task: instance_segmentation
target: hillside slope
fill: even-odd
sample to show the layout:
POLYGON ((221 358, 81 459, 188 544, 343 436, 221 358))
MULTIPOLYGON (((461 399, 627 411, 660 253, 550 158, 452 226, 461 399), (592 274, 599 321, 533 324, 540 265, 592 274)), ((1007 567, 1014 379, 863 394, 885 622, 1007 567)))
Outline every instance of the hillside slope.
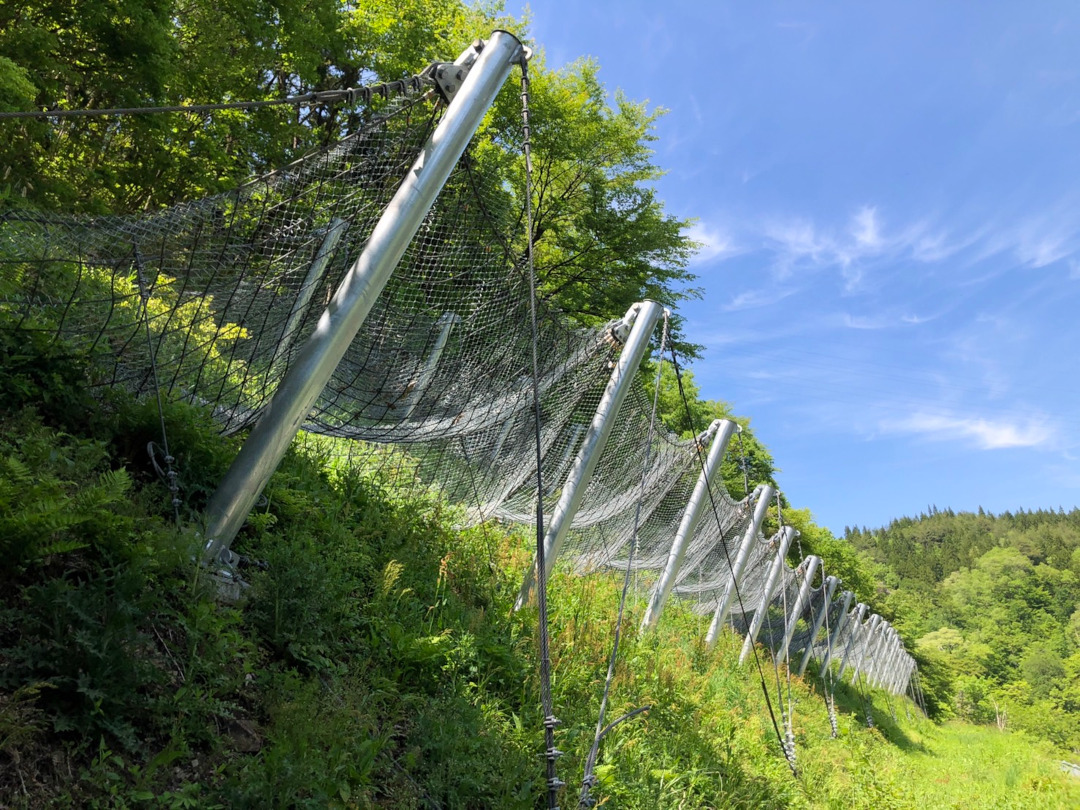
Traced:
MULTIPOLYGON (((5 378, 0 445, 0 802, 13 807, 534 807, 543 791, 534 611, 509 612, 520 576, 529 559, 528 541, 491 525, 457 532, 454 510, 401 478, 347 464, 326 442, 307 437, 295 445, 236 545, 249 559, 250 587, 239 604, 218 604, 212 582, 190 560, 199 540, 190 527, 235 449, 197 409, 167 403, 164 418, 182 484, 184 529, 176 529, 167 490, 144 453, 161 432, 155 406, 118 399, 101 408, 86 398, 71 360, 44 350, 29 377, 5 378)), ((794 778, 779 750, 756 668, 737 666, 737 639, 726 635, 713 653, 704 651, 702 617, 673 607, 654 636, 626 635, 616 670, 608 718, 647 704, 651 711, 616 728, 603 742, 594 797, 612 807, 1073 807, 1080 804, 1080 784, 1061 773, 1049 748, 1024 736, 961 724, 938 726, 918 716, 911 704, 873 695, 874 729, 864 725, 866 706, 859 688, 838 687, 839 738, 831 738, 823 694, 813 678, 791 680, 762 659, 772 704, 793 710, 799 776, 794 778)), ((554 683, 565 806, 572 806, 594 726, 616 617, 618 581, 605 576, 580 577, 557 575, 551 591, 554 683)), ((641 595, 632 601, 627 627, 640 620, 641 595)))

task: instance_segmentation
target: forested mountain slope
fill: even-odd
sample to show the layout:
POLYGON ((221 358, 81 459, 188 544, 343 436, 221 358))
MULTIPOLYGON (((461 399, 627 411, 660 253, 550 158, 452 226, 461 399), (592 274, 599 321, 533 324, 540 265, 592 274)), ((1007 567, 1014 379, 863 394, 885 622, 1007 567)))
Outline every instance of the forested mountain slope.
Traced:
POLYGON ((1024 729, 1075 751, 1080 751, 1080 510, 1006 512, 998 516, 932 508, 929 514, 899 519, 881 530, 847 529, 846 538, 872 562, 879 585, 879 607, 924 659, 923 669, 950 712, 970 721, 1024 729))

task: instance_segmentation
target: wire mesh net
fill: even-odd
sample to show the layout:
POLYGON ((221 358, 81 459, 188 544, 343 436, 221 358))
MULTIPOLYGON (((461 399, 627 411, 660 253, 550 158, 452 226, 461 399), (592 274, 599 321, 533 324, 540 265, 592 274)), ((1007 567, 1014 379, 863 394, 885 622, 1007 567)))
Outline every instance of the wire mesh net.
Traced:
MULTIPOLYGON (((0 225, 0 328, 38 331, 92 356, 92 389, 123 388, 138 396, 155 391, 209 408, 224 433, 243 431, 259 418, 403 179, 440 116, 441 106, 428 96, 401 99, 342 142, 229 192, 141 216, 80 218, 7 214, 0 225)), ((468 523, 492 517, 530 523, 535 513, 535 474, 528 289, 519 201, 502 179, 479 170, 466 153, 303 426, 312 433, 357 441, 350 451, 399 465, 465 507, 468 523)), ((696 473, 697 444, 658 430, 641 486, 651 402, 642 383, 630 391, 589 485, 566 552, 582 569, 614 564, 631 537, 637 499, 644 498, 645 567, 659 564, 696 473)), ((544 498, 550 510, 584 437, 622 343, 618 317, 602 328, 581 328, 551 305, 541 305, 539 323, 544 498)))
MULTIPOLYGON (((122 388, 137 396, 161 393, 209 409, 225 434, 253 426, 292 365, 433 130, 444 108, 433 96, 413 94, 366 113, 366 124, 348 138, 234 190, 139 216, 82 218, 7 213, 0 222, 0 329, 36 331, 90 356, 92 389, 122 388)), ((467 150, 303 426, 308 432, 350 441, 349 456, 395 465, 462 506, 467 524, 493 518, 530 524, 537 500, 532 391, 530 301, 521 200, 511 184, 467 150)), ((683 441, 663 429, 650 433, 651 395, 643 378, 624 401, 575 519, 563 556, 580 572, 631 565, 643 572, 659 570, 666 562, 671 542, 697 478, 708 436, 683 441)), ((549 302, 539 304, 541 448, 545 511, 551 510, 579 450, 625 338, 618 312, 602 327, 582 328, 549 302)), ((730 584, 730 564, 751 522, 750 498, 736 500, 717 482, 678 575, 675 592, 700 612, 711 612, 730 584)), ((740 587, 744 606, 731 612, 736 626, 747 625, 760 599, 776 543, 757 532, 740 587)), ((783 635, 773 600, 766 609, 768 633, 783 635)), ((785 569, 780 594, 795 586, 792 571, 785 569)))

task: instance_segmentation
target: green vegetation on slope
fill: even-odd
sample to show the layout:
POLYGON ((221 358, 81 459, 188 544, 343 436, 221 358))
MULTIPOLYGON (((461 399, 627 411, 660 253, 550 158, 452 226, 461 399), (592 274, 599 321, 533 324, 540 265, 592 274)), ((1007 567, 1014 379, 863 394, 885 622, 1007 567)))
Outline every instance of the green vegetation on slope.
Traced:
MULTIPOLYGON (((156 409, 115 396, 103 407, 85 394, 86 367, 40 335, 0 331, 0 796, 18 806, 362 806, 528 807, 541 795, 533 615, 509 615, 510 600, 529 557, 528 542, 490 526, 457 533, 453 509, 402 481, 336 463, 319 441, 301 442, 280 469, 236 546, 258 564, 245 569, 252 586, 238 605, 220 606, 204 573, 191 564, 200 539, 174 527, 168 498, 144 451, 160 434, 156 409)), ((1001 806, 1076 805, 1071 790, 1024 738, 908 723, 878 701, 876 732, 862 728, 860 696, 842 691, 842 738, 829 740, 820 696, 795 683, 802 780, 792 780, 778 753, 753 671, 735 667, 730 648, 706 656, 699 619, 672 608, 656 637, 626 640, 610 716, 649 702, 655 709, 612 732, 603 749, 597 795, 620 807, 963 806, 993 795, 1001 806), (914 763, 952 776, 944 787, 903 774, 914 763), (1008 777, 997 787, 959 779, 980 769, 1008 777)), ((0 109, 101 107, 269 98, 398 78, 457 52, 495 27, 516 27, 494 7, 419 0, 361 3, 132 0, 89 0, 73 6, 36 2, 0 6, 0 109)), ((655 194, 651 145, 657 112, 621 97, 611 104, 591 62, 548 72, 540 54, 533 63, 533 140, 538 171, 534 237, 542 295, 583 324, 608 319, 646 296, 671 306, 695 293, 686 265, 694 245, 655 194)), ((0 210, 125 213, 150 210, 225 189, 362 127, 362 112, 316 107, 233 113, 3 123, 0 127, 0 210)), ((608 579, 558 577, 552 589, 561 772, 575 779, 592 734, 618 591, 608 579)), ((183 486, 183 519, 192 526, 235 451, 198 410, 167 403, 166 424, 183 486)), ((519 102, 513 85, 505 88, 472 152, 475 181, 522 201, 519 102)), ((787 509, 784 517, 803 531, 795 554, 814 552, 865 601, 877 600, 874 577, 849 545, 814 524, 806 510, 787 509)), ((1032 692, 1008 710, 1013 725, 1024 712, 1073 711, 1054 685, 1074 659, 1069 636, 1017 663, 1032 692)), ((972 690, 1018 683, 993 671, 963 682, 957 664, 926 656, 926 676, 943 702, 955 692, 960 707, 989 705, 972 690)), ((728 412, 722 403, 700 401, 689 377, 690 421, 668 373, 663 415, 683 435, 728 412)), ((1059 620, 1063 576, 1045 586, 1041 560, 1026 568, 1014 557, 973 572, 1035 578, 1054 594, 1045 614, 1059 620)), ((768 449, 746 433, 749 486, 775 476, 768 449)), ((743 471, 728 462, 723 476, 734 495, 742 495, 743 471)), ((976 620, 954 619, 967 646, 976 620)), ((881 591, 888 605, 905 589, 881 591)))
MULTIPOLYGON (((492 526, 455 531, 453 510, 404 481, 345 464, 316 439, 298 441, 236 544, 254 563, 244 570, 252 585, 238 605, 217 604, 213 585, 191 560, 198 538, 173 526, 168 493, 151 469, 142 448, 159 434, 155 406, 116 399, 103 409, 72 408, 82 398, 68 359, 51 356, 52 374, 3 380, 6 390, 37 388, 37 407, 6 398, 0 410, 0 560, 0 794, 14 807, 534 807, 543 795, 534 612, 509 613, 529 553, 527 541, 492 526)), ((614 807, 965 807, 991 797, 1001 807, 1074 807, 1080 795, 1042 749, 1017 735, 908 718, 909 704, 875 696, 875 730, 864 727, 862 695, 846 686, 839 687, 840 738, 831 740, 823 699, 811 680, 791 684, 801 777, 793 779, 778 749, 754 668, 736 665, 738 640, 725 635, 714 654, 703 650, 704 619, 672 606, 658 632, 643 639, 629 632, 618 663, 609 718, 648 703, 654 709, 614 730, 603 744, 594 796, 614 807)), ((617 577, 558 575, 552 587, 554 689, 563 778, 576 783, 593 733, 617 604, 617 577)), ((184 518, 191 520, 236 449, 197 409, 169 403, 165 420, 184 485, 184 518)), ((634 628, 643 605, 635 598, 627 622, 634 628)))
POLYGON ((897 520, 879 531, 848 529, 847 538, 874 562, 880 584, 880 609, 916 648, 923 671, 932 684, 931 695, 942 711, 970 721, 1023 729, 1074 753, 1080 752, 1080 510, 1006 513, 1001 516, 933 510, 928 515, 897 520))

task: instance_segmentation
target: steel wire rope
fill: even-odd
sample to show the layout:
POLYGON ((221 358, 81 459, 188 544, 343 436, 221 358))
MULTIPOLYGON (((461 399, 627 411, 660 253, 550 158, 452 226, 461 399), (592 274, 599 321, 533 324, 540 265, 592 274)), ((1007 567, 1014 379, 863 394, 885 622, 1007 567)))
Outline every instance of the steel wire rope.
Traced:
POLYGON ((361 99, 366 103, 376 96, 386 99, 392 94, 404 93, 435 85, 432 65, 420 73, 401 80, 359 87, 336 90, 314 91, 304 94, 276 99, 181 105, 167 105, 117 108, 91 108, 24 111, 0 111, 0 120, 119 116, 168 113, 201 113, 230 110, 250 110, 276 106, 331 103, 341 101, 351 104, 361 99))
MULTIPOLYGON (((769 606, 766 602, 763 612, 762 622, 766 625, 770 654, 774 667, 778 703, 781 705, 781 719, 784 726, 784 738, 781 743, 784 754, 791 767, 795 768, 793 753, 791 748, 790 686, 786 707, 779 671, 779 656, 775 639, 773 623, 768 616, 769 606)), ((785 633, 788 620, 787 593, 787 583, 781 583, 781 608, 785 633)), ((783 560, 781 562, 780 574, 783 578, 783 560)))
POLYGON ((156 359, 156 350, 151 336, 149 307, 150 295, 145 282, 141 255, 136 242, 131 249, 134 261, 142 306, 144 324, 162 440, 163 460, 167 468, 163 472, 158 465, 153 442, 148 443, 147 448, 153 466, 166 480, 171 497, 171 504, 177 529, 181 529, 180 505, 178 475, 173 466, 175 460, 170 451, 158 369, 156 359))
MULTIPOLYGON (((663 359, 669 334, 669 313, 665 310, 650 419, 646 439, 640 484, 623 583, 620 598, 612 650, 609 660, 594 739, 586 760, 579 803, 579 807, 591 807, 592 803, 589 794, 595 779, 593 770, 602 738, 611 729, 603 727, 621 636, 621 631, 627 597, 631 582, 643 501, 645 495, 649 466, 652 455, 659 400, 663 359)), ((629 718, 633 712, 618 721, 629 718)))
MULTIPOLYGON (((832 736, 836 738, 838 734, 835 712, 835 680, 832 676, 832 636, 829 618, 829 605, 823 603, 826 644, 826 660, 830 661, 824 672, 821 671, 821 662, 819 658, 819 676, 824 683, 823 697, 829 718, 832 736)), ((814 652, 814 638, 811 637, 808 642, 810 646, 811 656, 815 657, 814 652)), ((821 565, 823 586, 825 582, 825 565, 823 560, 821 565)), ((827 600, 827 588, 824 593, 827 600)))
MULTIPOLYGON (((784 745, 784 739, 777 722, 756 645, 751 645, 757 671, 770 718, 782 750, 784 745)), ((678 389, 685 413, 692 432, 697 435, 698 429, 686 395, 674 347, 670 351, 678 389)), ((719 543, 722 547, 729 571, 733 572, 734 568, 724 537, 723 526, 711 487, 707 487, 710 507, 719 532, 719 543)), ((737 580, 733 575, 732 586, 742 615, 747 615, 737 580)), ((705 472, 706 466, 700 443, 695 443, 695 449, 700 468, 705 472)), ((794 777, 799 778, 798 771, 785 756, 794 777)), ((746 485, 748 490, 748 478, 746 485)))
POLYGON ((532 195, 532 167, 529 113, 529 83, 527 59, 520 59, 521 77, 521 96, 523 130, 522 149, 525 166, 525 208, 528 233, 527 244, 532 375, 531 384, 533 398, 537 496, 536 507, 536 584, 538 611, 538 626, 540 653, 541 702, 544 715, 547 803, 549 810, 558 810, 557 797, 559 788, 565 784, 558 779, 555 765, 561 753, 554 745, 554 729, 559 722, 554 713, 551 690, 551 669, 547 598, 542 464, 543 458, 539 380, 539 328, 537 314, 537 290, 534 254, 532 195))

